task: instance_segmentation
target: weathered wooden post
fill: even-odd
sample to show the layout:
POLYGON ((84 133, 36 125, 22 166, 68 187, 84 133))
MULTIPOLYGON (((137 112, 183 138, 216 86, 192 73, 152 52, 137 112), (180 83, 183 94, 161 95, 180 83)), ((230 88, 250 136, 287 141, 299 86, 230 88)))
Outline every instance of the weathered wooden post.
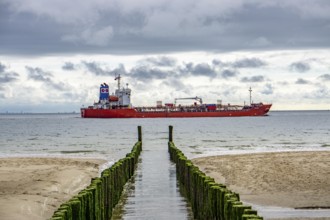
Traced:
POLYGON ((169 142, 173 142, 173 127, 171 124, 169 127, 169 142))
POLYGON ((142 142, 142 130, 141 126, 138 126, 138 141, 141 142, 142 142))

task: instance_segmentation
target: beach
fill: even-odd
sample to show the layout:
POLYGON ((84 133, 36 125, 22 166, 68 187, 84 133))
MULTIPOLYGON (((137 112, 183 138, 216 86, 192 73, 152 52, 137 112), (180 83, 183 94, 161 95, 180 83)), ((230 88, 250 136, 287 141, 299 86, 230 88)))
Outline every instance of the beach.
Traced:
POLYGON ((57 208, 64 202, 68 200, 90 184, 91 178, 98 176, 100 166, 106 162, 105 160, 95 159, 80 159, 76 158, 72 159, 66 158, 40 158, 28 157, 26 158, 0 158, 0 219, 13 220, 21 219, 30 220, 39 220, 49 219, 57 208))
MULTIPOLYGON (((264 153, 218 156, 213 156, 193 159, 193 163, 209 176, 213 177, 217 182, 225 184, 230 189, 240 194, 240 198, 244 202, 266 206, 286 207, 297 208, 315 208, 319 207, 330 208, 330 151, 307 151, 305 152, 286 152, 264 153)), ((330 217, 321 219, 330 219, 330 217)))
MULTIPOLYGON (((230 189, 240 194, 241 200, 248 203, 269 206, 300 208, 330 207, 330 151, 306 151, 302 152, 286 152, 231 155, 205 157, 193 159, 193 163, 208 175, 215 178, 216 182, 223 183, 230 189)), ((0 158, 0 219, 48 219, 59 206, 81 190, 89 185, 91 178, 98 176, 100 166, 107 161, 96 159, 42 158, 26 157, 28 158, 0 158)), ((330 218, 319 218, 319 220, 330 219, 330 218)))

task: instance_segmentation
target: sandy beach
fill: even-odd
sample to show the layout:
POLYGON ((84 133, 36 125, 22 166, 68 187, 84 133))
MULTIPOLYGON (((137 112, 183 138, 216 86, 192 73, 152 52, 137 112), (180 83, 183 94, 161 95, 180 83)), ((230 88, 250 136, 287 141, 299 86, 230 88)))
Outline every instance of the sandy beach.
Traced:
MULTIPOLYGON (((217 182, 224 183, 227 187, 240 194, 241 200, 249 203, 270 206, 301 208, 302 207, 330 207, 330 151, 317 151, 315 152, 287 152, 216 156, 193 159, 194 164, 198 165, 207 175, 215 178, 217 182)), ((62 202, 67 200, 84 188, 89 185, 91 178, 97 176, 99 171, 99 166, 106 162, 98 159, 37 158, 0 158, 0 219, 24 219, 31 220, 48 219, 62 202)))
POLYGON ((30 158, 0 158, 0 219, 13 220, 21 219, 30 220, 42 220, 50 218, 59 205, 66 201, 81 190, 89 185, 92 177, 98 176, 99 166, 107 162, 99 159, 79 159, 57 158, 30 158))
MULTIPOLYGON (((254 204, 270 206, 299 208, 306 207, 330 207, 330 151, 318 151, 314 152, 294 152, 262 153, 237 155, 215 156, 193 159, 194 164, 198 166, 208 175, 214 178, 217 182, 224 183, 227 187, 240 194, 242 200, 254 204)), ((330 219, 330 218, 321 218, 323 219, 330 219)))

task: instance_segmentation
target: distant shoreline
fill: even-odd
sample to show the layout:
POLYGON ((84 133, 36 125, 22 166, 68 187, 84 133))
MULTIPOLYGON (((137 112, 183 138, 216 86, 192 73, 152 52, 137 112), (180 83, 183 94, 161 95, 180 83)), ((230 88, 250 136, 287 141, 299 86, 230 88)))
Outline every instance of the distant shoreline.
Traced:
POLYGON ((4 113, 0 113, 0 115, 62 115, 62 114, 64 115, 77 114, 77 115, 81 113, 78 112, 55 112, 43 113, 39 113, 23 112, 19 113, 11 112, 6 113, 6 112, 4 113))

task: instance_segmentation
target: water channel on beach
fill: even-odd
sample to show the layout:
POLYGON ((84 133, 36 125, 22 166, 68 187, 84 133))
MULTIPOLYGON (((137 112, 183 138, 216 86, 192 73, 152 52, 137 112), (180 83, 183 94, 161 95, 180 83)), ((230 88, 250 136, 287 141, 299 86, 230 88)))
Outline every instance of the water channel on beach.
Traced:
POLYGON ((143 141, 143 150, 141 154, 137 169, 133 179, 128 185, 122 197, 121 203, 117 207, 114 212, 112 219, 114 220, 125 219, 170 219, 172 220, 193 219, 193 215, 185 197, 181 195, 177 181, 175 164, 170 160, 167 148, 167 141, 162 137, 164 145, 160 145, 149 139, 143 141))

